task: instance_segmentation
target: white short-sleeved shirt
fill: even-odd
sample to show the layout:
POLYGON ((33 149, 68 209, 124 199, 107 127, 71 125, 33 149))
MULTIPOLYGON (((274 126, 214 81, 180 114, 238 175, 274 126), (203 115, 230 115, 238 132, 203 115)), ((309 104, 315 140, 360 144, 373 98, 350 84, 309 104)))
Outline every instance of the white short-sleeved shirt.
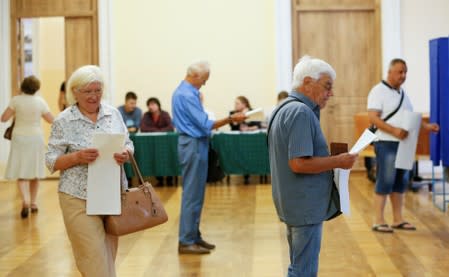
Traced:
POLYGON ((43 114, 50 112, 49 106, 41 96, 35 95, 21 94, 12 98, 8 107, 15 111, 15 126, 13 131, 15 135, 30 136, 38 135, 43 133, 41 126, 41 118, 43 114))
MULTIPOLYGON (((394 89, 383 82, 381 82, 373 87, 370 92, 368 96, 367 109, 370 110, 380 111, 381 113, 380 118, 384 118, 396 109, 400 102, 401 94, 404 93, 404 97, 403 102, 400 108, 395 115, 386 121, 389 124, 396 127, 400 127, 400 116, 401 112, 405 110, 410 111, 414 111, 410 100, 403 88, 400 88, 400 92, 394 89)), ((378 128, 376 134, 380 140, 385 141, 399 141, 399 139, 392 135, 379 129, 378 128)))

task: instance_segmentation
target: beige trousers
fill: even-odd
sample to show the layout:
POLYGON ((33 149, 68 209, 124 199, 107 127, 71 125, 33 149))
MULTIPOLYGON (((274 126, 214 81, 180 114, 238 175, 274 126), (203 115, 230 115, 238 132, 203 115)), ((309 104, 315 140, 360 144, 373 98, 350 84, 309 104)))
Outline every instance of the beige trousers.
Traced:
POLYGON ((86 201, 60 192, 59 195, 59 200, 67 233, 71 242, 72 248, 78 269, 84 277, 112 277, 116 276, 115 265, 115 261, 118 245, 118 237, 110 235, 105 233, 103 220, 105 216, 86 215, 86 201))

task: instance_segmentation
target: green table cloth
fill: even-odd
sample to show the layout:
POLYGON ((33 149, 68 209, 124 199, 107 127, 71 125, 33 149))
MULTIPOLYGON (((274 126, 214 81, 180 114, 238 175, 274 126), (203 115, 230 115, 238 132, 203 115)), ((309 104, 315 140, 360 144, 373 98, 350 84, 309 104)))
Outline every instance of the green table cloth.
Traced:
MULTIPOLYGON (((222 168, 226 175, 243 175, 247 174, 262 175, 269 175, 270 171, 266 138, 266 133, 262 132, 254 133, 217 133, 212 136, 211 143, 212 147, 218 152, 222 168)), ((181 173, 177 153, 178 133, 143 133, 130 136, 134 144, 135 150, 135 157, 143 176, 179 176, 181 173)), ((125 170, 128 177, 134 176, 131 166, 128 162, 125 166, 125 170)))
MULTIPOLYGON (((181 172, 178 160, 177 152, 178 134, 173 132, 168 133, 143 133, 135 135, 131 135, 130 137, 134 144, 136 161, 140 169, 143 176, 179 176, 181 172)), ((125 166, 125 171, 127 176, 130 177, 134 176, 131 165, 128 162, 125 166)))
POLYGON ((270 175, 270 170, 268 154, 267 137, 265 132, 258 132, 254 133, 218 133, 213 136, 212 141, 212 147, 218 152, 221 166, 227 176, 232 174, 239 175, 251 174, 258 175, 270 175))

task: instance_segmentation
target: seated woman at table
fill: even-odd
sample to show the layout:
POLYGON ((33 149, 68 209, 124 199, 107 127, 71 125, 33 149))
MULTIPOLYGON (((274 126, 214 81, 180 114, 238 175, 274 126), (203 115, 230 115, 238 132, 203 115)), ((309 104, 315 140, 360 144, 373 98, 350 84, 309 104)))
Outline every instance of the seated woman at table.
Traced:
MULTIPOLYGON (((261 121, 244 121, 246 122, 239 123, 235 123, 231 122, 230 125, 232 131, 251 131, 261 129, 261 121)), ((230 112, 230 115, 235 114, 233 113, 240 112, 245 113, 252 110, 252 108, 248 99, 244 96, 239 96, 235 99, 235 103, 234 110, 230 112)))
POLYGON ((143 116, 140 127, 141 132, 169 132, 174 131, 174 127, 173 127, 171 118, 168 112, 161 110, 161 106, 160 101, 156 98, 153 97, 148 99, 146 103, 148 108, 148 110, 143 116))
MULTIPOLYGON (((175 130, 172 124, 171 118, 168 112, 161 110, 161 105, 159 99, 153 97, 148 99, 146 103, 148 108, 148 110, 143 116, 140 127, 141 132, 171 132, 175 130)), ((157 182, 156 186, 162 186, 164 182, 163 176, 156 176, 157 182)), ((173 186, 173 176, 167 176, 166 181, 168 186, 173 186)))
MULTIPOLYGON (((244 132, 247 131, 251 131, 261 129, 262 125, 261 127, 262 122, 260 121, 246 121, 241 123, 237 123, 231 122, 230 125, 232 131, 240 131, 244 132)), ((238 112, 245 113, 251 110, 252 110, 251 104, 250 103, 248 99, 244 96, 238 96, 235 100, 235 102, 234 111, 231 111, 230 114, 231 115, 238 112)), ((248 184, 250 183, 249 179, 250 175, 246 174, 245 176, 244 174, 244 184, 248 184)))

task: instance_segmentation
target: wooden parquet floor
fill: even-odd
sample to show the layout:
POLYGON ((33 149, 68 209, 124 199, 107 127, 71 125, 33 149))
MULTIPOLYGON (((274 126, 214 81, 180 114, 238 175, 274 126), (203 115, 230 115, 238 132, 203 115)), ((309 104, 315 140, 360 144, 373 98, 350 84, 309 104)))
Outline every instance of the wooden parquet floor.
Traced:
MULTIPOLYGON (((212 254, 203 256, 177 255, 177 240, 181 187, 166 187, 157 189, 166 206, 170 219, 167 223, 159 227, 120 238, 119 251, 116 265, 118 276, 184 276, 188 277, 205 276, 217 277, 224 276, 285 276, 289 260, 284 226, 277 218, 271 198, 271 185, 240 185, 210 185, 207 190, 201 228, 205 239, 216 244, 217 248, 212 254)), ((363 173, 354 173, 351 177, 351 217, 342 216, 335 220, 325 223, 320 262, 320 276, 449 276, 449 217, 433 206, 430 193, 425 190, 415 193, 407 193, 405 217, 419 228, 416 232, 397 231, 393 234, 379 234, 371 231, 373 185, 365 179, 363 173)), ((15 183, 0 182, 0 276, 50 277, 57 276, 80 276, 76 269, 57 200, 57 180, 42 181, 39 196, 39 213, 23 220, 19 215, 21 205, 15 183)), ((391 211, 388 203, 387 216, 391 223, 391 211)))

